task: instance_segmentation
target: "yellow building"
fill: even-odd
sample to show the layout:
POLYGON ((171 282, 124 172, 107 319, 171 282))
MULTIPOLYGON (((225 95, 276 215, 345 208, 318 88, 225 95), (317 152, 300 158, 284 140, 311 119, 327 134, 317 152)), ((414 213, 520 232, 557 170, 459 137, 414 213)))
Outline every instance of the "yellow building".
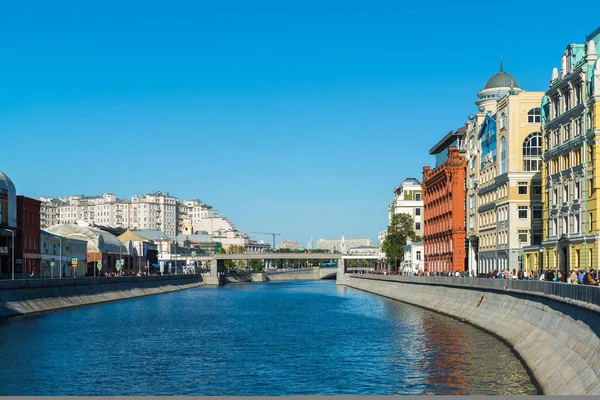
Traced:
POLYGON ((598 247, 600 200, 600 181, 596 167, 600 161, 600 152, 597 143, 600 139, 599 101, 600 97, 600 70, 596 48, 600 43, 600 28, 586 38, 586 44, 570 44, 562 56, 560 73, 554 68, 549 88, 541 102, 541 115, 543 130, 543 166, 542 171, 544 227, 544 237, 541 248, 527 248, 525 260, 527 266, 533 269, 550 269, 562 271, 563 275, 571 269, 598 268, 598 247))
POLYGON ((479 272, 484 273, 494 270, 522 270, 522 251, 523 247, 542 243, 542 188, 541 184, 542 146, 540 119, 540 103, 543 92, 521 92, 517 94, 512 91, 498 100, 496 114, 488 118, 481 128, 479 134, 481 145, 482 162, 480 167, 477 191, 478 200, 479 254, 479 272))

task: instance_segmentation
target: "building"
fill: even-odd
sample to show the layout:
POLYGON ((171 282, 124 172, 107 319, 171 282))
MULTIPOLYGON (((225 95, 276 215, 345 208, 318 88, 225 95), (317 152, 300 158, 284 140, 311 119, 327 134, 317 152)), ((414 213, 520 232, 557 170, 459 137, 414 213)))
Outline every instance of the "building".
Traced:
POLYGON ((15 186, 11 179, 4 173, 0 171, 0 279, 7 279, 14 278, 15 266, 15 255, 17 231, 17 199, 15 186))
POLYGON ((277 244, 276 249, 279 250, 287 250, 296 251, 301 249, 302 247, 300 243, 299 242, 291 241, 288 239, 284 239, 281 243, 277 244))
POLYGON ((488 273, 492 270, 521 269, 522 251, 523 247, 541 243, 542 233, 541 176, 541 157, 540 104, 543 93, 522 91, 518 93, 509 90, 509 94, 499 99, 497 103, 497 112, 491 116, 487 116, 480 129, 478 139, 481 149, 477 187, 479 246, 478 257, 479 261, 477 273, 488 273))
POLYGON ((389 227, 393 215, 402 213, 410 215, 414 221, 414 230, 416 235, 422 237, 423 233, 423 218, 422 213, 423 209, 422 190, 420 182, 415 178, 406 178, 400 185, 394 188, 394 201, 389 205, 388 220, 388 225, 389 227))
POLYGON ((39 275, 41 271, 40 266, 40 201, 24 196, 17 196, 17 224, 18 230, 17 234, 16 261, 15 273, 22 275, 32 276, 39 275))
POLYGON ((117 237, 125 246, 128 250, 129 253, 135 255, 137 259, 138 269, 146 273, 152 267, 159 268, 158 251, 158 247, 154 240, 148 238, 140 235, 130 230, 128 230, 117 237))
POLYGON ((408 238, 407 243, 403 248, 404 252, 404 257, 401 266, 401 270, 406 273, 417 273, 425 271, 424 252, 424 245, 423 241, 417 242, 413 242, 408 238))
POLYGON ((59 210, 58 208, 60 203, 58 199, 47 197, 42 197, 38 199, 41 201, 40 209, 40 227, 43 229, 53 225, 59 224, 60 220, 59 215, 59 210))
POLYGON ((541 118, 543 141, 543 162, 542 175, 544 228, 542 246, 526 249, 525 268, 535 270, 544 268, 562 270, 564 278, 569 269, 597 269, 599 265, 598 245, 600 202, 600 180, 598 174, 600 162, 600 106, 600 66, 596 49, 600 44, 600 27, 586 37, 585 44, 569 44, 562 55, 560 72, 554 67, 550 81, 550 86, 541 100, 541 118))
POLYGON ((374 246, 359 246, 357 247, 353 247, 348 249, 347 254, 350 255, 375 256, 381 257, 382 256, 380 247, 374 246))
POLYGON ((72 277, 74 276, 83 277, 88 273, 87 262, 87 248, 88 244, 87 240, 70 237, 61 236, 45 230, 40 230, 40 276, 47 278, 72 277), (73 268, 73 258, 77 259, 76 268, 73 268))
POLYGON ((372 242, 371 239, 366 238, 346 239, 343 233, 341 239, 318 239, 316 242, 316 250, 326 250, 332 252, 339 252, 346 255, 347 249, 363 246, 372 246, 372 242))
MULTIPOLYGON (((132 273, 139 272, 139 265, 134 255, 129 254, 128 250, 120 240, 109 232, 83 225, 67 224, 50 226, 46 231, 60 238, 75 239, 82 240, 86 242, 87 257, 79 261, 83 265, 85 269, 77 268, 75 272, 80 273, 85 270, 84 275, 91 276, 95 276, 95 274, 114 273, 132 273)), ((63 276, 72 276, 73 271, 65 270, 65 265, 70 265, 71 259, 79 252, 74 248, 67 247, 67 243, 62 243, 61 248, 65 250, 60 254, 62 260, 67 253, 67 262, 63 260, 62 271, 63 276)))
POLYGON ((485 222, 478 217, 480 210, 485 213, 487 208, 494 207, 493 202, 486 202, 492 196, 485 193, 479 194, 479 187, 481 179, 487 179, 492 168, 488 168, 487 175, 482 177, 481 172, 484 166, 490 167, 497 160, 495 126, 495 115, 497 111, 498 101, 509 93, 518 94, 523 91, 514 77, 504 71, 501 58, 499 72, 490 77, 481 91, 477 94, 478 98, 475 102, 478 113, 469 115, 468 120, 465 125, 466 137, 467 179, 466 223, 468 246, 468 261, 469 269, 476 272, 487 271, 488 266, 479 267, 480 227, 480 222, 485 222), (481 134, 485 128, 486 136, 481 134), (486 200, 485 208, 481 208, 486 200))
POLYGON ((178 218, 177 214, 178 210, 178 199, 165 192, 158 191, 150 194, 132 196, 130 213, 131 223, 131 228, 139 230, 158 230, 165 233, 170 238, 175 238, 179 232, 178 225, 178 218))
POLYGON ((466 194, 465 184, 466 176, 466 165, 464 140, 466 131, 464 127, 450 132, 430 150, 430 154, 436 156, 436 165, 434 169, 427 167, 423 168, 424 233, 423 237, 424 249, 424 271, 431 272, 467 271, 468 267, 465 244, 466 234, 465 222, 466 214, 465 210, 466 194))

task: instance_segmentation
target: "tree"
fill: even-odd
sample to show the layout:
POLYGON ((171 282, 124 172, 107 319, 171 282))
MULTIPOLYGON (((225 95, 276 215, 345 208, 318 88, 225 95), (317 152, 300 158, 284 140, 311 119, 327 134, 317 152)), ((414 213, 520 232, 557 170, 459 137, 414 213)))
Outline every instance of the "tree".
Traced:
POLYGON ((407 244, 407 239, 414 241, 420 240, 420 237, 415 234, 414 229, 414 219, 408 214, 401 213, 393 215, 389 226, 388 227, 386 237, 382 245, 382 250, 386 255, 387 261, 394 260, 395 265, 399 261, 403 261, 404 253, 403 246, 407 244))
POLYGON ((258 260, 252 259, 254 260, 249 260, 248 265, 251 271, 252 270, 254 272, 261 272, 264 268, 264 263, 262 260, 258 260))

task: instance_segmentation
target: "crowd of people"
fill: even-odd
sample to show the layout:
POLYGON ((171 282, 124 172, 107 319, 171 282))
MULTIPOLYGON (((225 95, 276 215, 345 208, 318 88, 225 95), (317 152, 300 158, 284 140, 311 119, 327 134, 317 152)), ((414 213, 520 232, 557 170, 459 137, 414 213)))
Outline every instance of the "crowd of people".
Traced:
POLYGON ((477 274, 473 271, 426 272, 422 271, 370 271, 369 274, 411 276, 466 277, 501 279, 528 280, 535 280, 559 282, 566 282, 569 284, 577 284, 598 286, 597 272, 593 269, 587 270, 570 270, 565 279, 561 271, 548 270, 530 271, 525 272, 521 270, 512 269, 512 273, 508 268, 501 271, 495 270, 491 270, 486 274, 477 274))

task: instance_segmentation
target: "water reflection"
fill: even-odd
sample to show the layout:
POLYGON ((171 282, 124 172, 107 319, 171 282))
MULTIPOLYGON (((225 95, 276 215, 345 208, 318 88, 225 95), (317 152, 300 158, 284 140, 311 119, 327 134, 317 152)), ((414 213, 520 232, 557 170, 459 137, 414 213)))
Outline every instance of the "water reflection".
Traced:
POLYGON ((336 286, 334 282, 271 282, 262 284, 233 285, 222 288, 203 288, 34 316, 14 318, 0 323, 0 395, 209 395, 232 396, 447 394, 535 394, 535 389, 522 366, 506 346, 494 338, 470 326, 425 310, 349 288, 336 286))

